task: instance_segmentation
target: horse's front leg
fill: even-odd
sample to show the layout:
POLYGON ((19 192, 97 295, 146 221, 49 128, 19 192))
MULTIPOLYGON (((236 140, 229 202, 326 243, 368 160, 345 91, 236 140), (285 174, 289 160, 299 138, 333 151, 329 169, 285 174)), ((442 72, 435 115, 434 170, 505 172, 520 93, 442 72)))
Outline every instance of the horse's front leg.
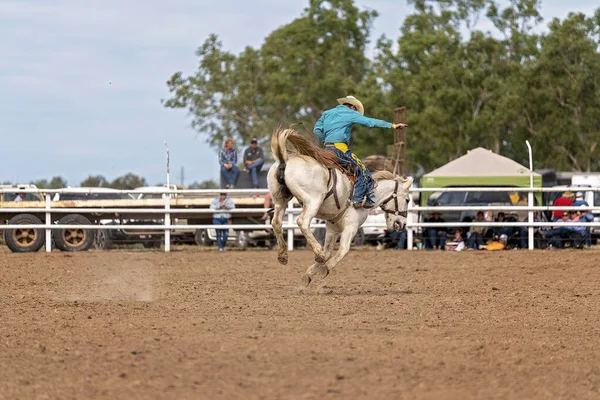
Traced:
MULTIPOLYGON (((325 260, 328 260, 332 255, 339 233, 333 230, 328 223, 324 245, 325 260)), ((325 270, 324 271, 325 277, 327 276, 328 272, 327 268, 321 263, 315 262, 307 269, 306 273, 303 278, 303 282, 308 286, 312 281, 316 272, 321 269, 325 270)))
POLYGON ((333 270, 346 255, 350 249, 351 243, 358 230, 358 226, 354 228, 348 228, 343 231, 341 235, 340 241, 340 245, 337 253, 332 257, 325 263, 326 273, 325 277, 333 270))
POLYGON ((288 261, 288 255, 287 244, 284 237, 283 232, 282 226, 283 222, 283 217, 285 212, 286 204, 285 202, 275 202, 274 209, 274 214, 272 220, 272 224, 274 232, 276 237, 278 248, 278 260, 282 265, 286 265, 288 261))

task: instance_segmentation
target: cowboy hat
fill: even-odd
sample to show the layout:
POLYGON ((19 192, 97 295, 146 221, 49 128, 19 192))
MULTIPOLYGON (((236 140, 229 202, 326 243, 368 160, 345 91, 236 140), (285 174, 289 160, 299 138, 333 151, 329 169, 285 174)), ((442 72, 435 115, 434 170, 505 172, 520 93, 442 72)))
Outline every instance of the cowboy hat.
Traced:
POLYGON ((350 104, 355 106, 358 112, 362 115, 364 115, 364 107, 361 101, 360 101, 353 96, 345 96, 347 97, 339 98, 337 99, 338 103, 342 105, 346 104, 350 104))
POLYGON ((575 194, 569 190, 568 190, 563 193, 563 197, 568 198, 575 198, 575 194))

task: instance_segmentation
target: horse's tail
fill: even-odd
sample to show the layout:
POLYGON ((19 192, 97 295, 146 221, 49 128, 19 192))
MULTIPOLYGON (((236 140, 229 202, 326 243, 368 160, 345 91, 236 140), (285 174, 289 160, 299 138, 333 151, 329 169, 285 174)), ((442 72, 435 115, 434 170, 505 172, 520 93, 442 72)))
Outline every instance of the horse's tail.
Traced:
POLYGON ((271 143, 272 152, 276 160, 284 165, 288 158, 288 152, 287 148, 288 142, 291 146, 290 153, 297 156, 303 156, 312 158, 326 167, 330 167, 337 163, 337 157, 335 153, 329 150, 321 148, 316 141, 302 136, 298 132, 291 128, 284 129, 280 127, 273 132, 271 143))

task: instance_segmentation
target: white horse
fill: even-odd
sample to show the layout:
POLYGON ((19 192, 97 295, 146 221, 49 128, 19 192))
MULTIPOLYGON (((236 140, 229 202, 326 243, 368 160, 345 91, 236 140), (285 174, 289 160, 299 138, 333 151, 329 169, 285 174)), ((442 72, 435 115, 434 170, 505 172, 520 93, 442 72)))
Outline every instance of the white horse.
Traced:
MULTIPOLYGON (((278 245, 278 261, 284 265, 288 262, 287 246, 283 234, 282 225, 284 213, 288 202, 294 197, 301 203, 302 210, 297 220, 300 229, 315 254, 315 263, 308 268, 303 279, 306 285, 310 284, 315 274, 320 269, 325 277, 332 271, 349 251, 351 242, 360 227, 367 218, 368 210, 351 206, 349 200, 352 194, 353 184, 342 172, 335 168, 337 157, 333 151, 321 148, 314 142, 298 134, 294 129, 278 129, 273 132, 271 143, 272 151, 275 161, 268 174, 268 185, 274 204, 274 214, 272 222, 278 245), (327 221, 325 241, 323 246, 316 240, 310 228, 310 223, 314 217, 327 221), (334 256, 333 252, 337 239, 341 234, 339 251, 334 256), (289 151, 287 145, 292 145, 289 151)), ((376 182, 375 195, 375 207, 380 207, 386 214, 386 222, 388 230, 402 230, 406 223, 407 209, 409 201, 409 191, 414 178, 400 177, 387 171, 379 171, 372 174, 376 182)))

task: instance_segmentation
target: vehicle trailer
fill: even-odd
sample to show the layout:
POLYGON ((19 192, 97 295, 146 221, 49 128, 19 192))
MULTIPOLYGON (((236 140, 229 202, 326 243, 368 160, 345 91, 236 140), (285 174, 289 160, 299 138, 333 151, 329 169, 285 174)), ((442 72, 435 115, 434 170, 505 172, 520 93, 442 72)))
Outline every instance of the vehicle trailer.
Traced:
MULTIPOLYGON (((18 202, 14 201, 14 192, 10 195, 0 197, 0 224, 19 225, 42 225, 49 212, 51 225, 70 225, 63 229, 52 229, 52 239, 56 248, 63 251, 86 251, 94 245, 102 244, 101 238, 104 237, 104 248, 110 248, 110 239, 117 238, 119 234, 151 236, 149 243, 158 243, 164 239, 164 230, 160 228, 146 230, 132 229, 131 221, 144 220, 144 226, 149 225, 148 218, 155 219, 157 225, 162 225, 165 213, 165 199, 150 198, 146 199, 103 199, 46 201, 41 198, 18 202), (115 229, 97 229, 77 228, 77 225, 99 225, 118 224, 124 227, 116 229, 114 233, 104 234, 115 229)), ((169 199, 169 213, 173 225, 212 225, 212 213, 208 211, 213 195, 209 197, 175 197, 169 199)), ((36 252, 45 244, 45 228, 37 228, 25 227, 5 229, 4 236, 7 246, 14 252, 36 252)), ((230 195, 236 206, 232 219, 233 224, 259 224, 258 230, 264 230, 264 221, 259 220, 264 212, 264 198, 254 196, 230 195)), ((186 235, 195 238, 201 235, 199 230, 191 229, 172 230, 173 241, 186 235)), ((243 229, 248 232, 255 229, 243 229)))

